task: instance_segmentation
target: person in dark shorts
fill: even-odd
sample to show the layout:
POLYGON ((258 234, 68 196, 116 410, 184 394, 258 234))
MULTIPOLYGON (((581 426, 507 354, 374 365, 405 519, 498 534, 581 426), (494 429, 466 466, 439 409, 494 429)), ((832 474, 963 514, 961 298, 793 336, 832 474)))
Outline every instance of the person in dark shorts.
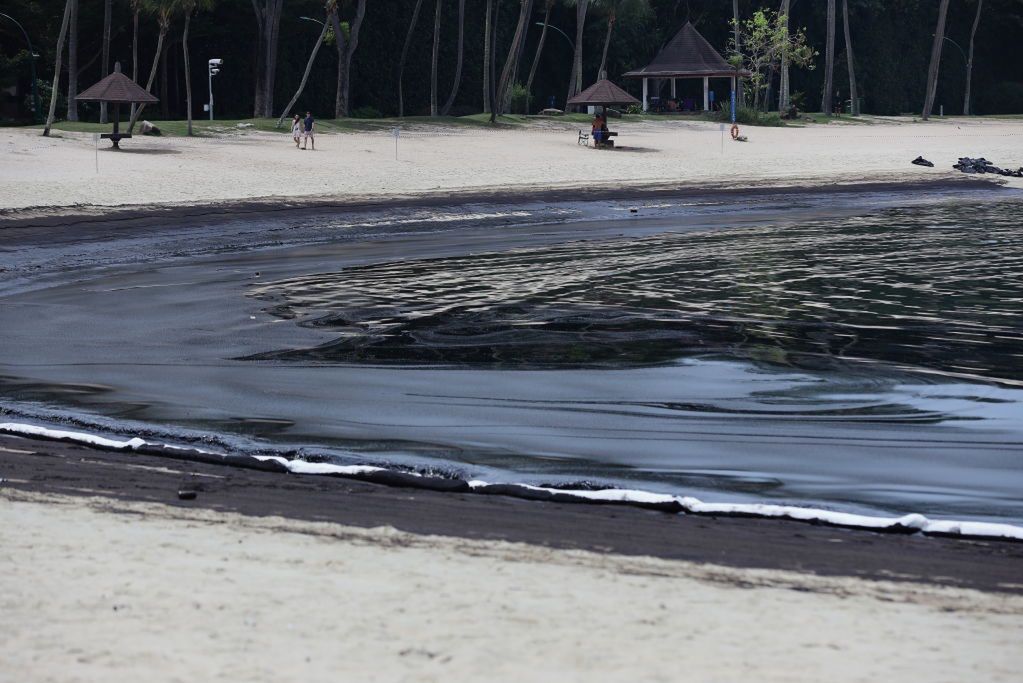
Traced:
POLYGON ((314 120, 310 112, 306 112, 306 116, 303 122, 303 139, 302 150, 306 149, 307 142, 311 145, 311 149, 315 150, 314 129, 314 120))

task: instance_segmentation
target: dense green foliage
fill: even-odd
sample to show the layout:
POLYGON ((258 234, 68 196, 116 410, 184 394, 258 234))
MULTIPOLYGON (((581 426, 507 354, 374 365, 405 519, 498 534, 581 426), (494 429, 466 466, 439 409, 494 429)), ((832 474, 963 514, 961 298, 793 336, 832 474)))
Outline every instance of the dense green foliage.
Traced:
MULTIPOLYGON (((937 9, 935 0, 850 0, 851 27, 860 92, 866 113, 891 114, 920 111, 937 9)), ((250 0, 218 0, 210 11, 199 11, 192 19, 190 33, 194 117, 202 119, 207 87, 206 61, 212 57, 224 58, 224 68, 214 82, 218 118, 251 117, 253 106, 256 25, 250 0)), ((608 53, 608 75, 638 96, 641 83, 619 77, 625 71, 645 65, 688 18, 718 51, 726 52, 731 28, 731 3, 720 0, 650 0, 651 13, 629 21, 618 18, 608 53)), ((355 116, 392 115, 397 111, 397 64, 415 0, 370 0, 351 70, 351 107, 355 116)), ((1018 54, 1023 41, 1023 2, 1019 0, 987 0, 977 35, 973 85, 976 114, 1023 112, 1023 63, 1018 54)), ((293 96, 321 27, 300 17, 324 20, 324 4, 317 0, 284 0, 274 104, 276 114, 293 96)), ((464 65, 461 87, 451 114, 459 115, 483 110, 483 35, 485 0, 466 0, 464 65)), ((40 81, 50 81, 64 0, 18 0, 3 10, 23 23, 40 57, 37 63, 40 81)), ((17 95, 4 94, 3 119, 27 118, 28 67, 23 36, 15 25, 0 17, 0 87, 20 86, 17 95)), ((406 115, 428 115, 434 2, 426 2, 422 11, 405 70, 406 115)), ((548 35, 531 94, 530 108, 537 111, 553 97, 556 106, 563 107, 573 52, 569 39, 552 30, 548 35)), ((166 41, 167 59, 157 76, 154 92, 162 101, 146 111, 153 119, 183 117, 185 105, 181 43, 183 16, 175 16, 166 41)), ((79 37, 80 87, 86 87, 99 79, 104 0, 80 0, 79 37)), ((337 52, 324 48, 319 54, 297 108, 332 117, 337 80, 337 52)), ((945 43, 936 101, 949 113, 960 113, 965 82, 965 58, 954 44, 945 43)), ((439 62, 439 90, 445 98, 454 76, 457 45, 457 0, 443 0, 439 62)), ((584 32, 584 84, 595 80, 607 27, 606 9, 594 2, 584 32)), ((825 42, 826 2, 793 0, 790 26, 805 29, 809 45, 821 52, 825 42)), ((131 12, 127 0, 115 0, 111 55, 131 73, 131 12)), ((824 58, 817 55, 815 69, 792 69, 790 90, 808 104, 820 101, 824 58)), ((976 5, 973 0, 952 0, 947 35, 966 51, 976 5)), ((499 0, 497 24, 499 68, 513 36, 520 0, 499 0)), ((140 79, 144 83, 155 49, 158 26, 154 14, 144 14, 141 22, 140 79)), ((539 39, 545 3, 536 1, 517 80, 524 83, 539 39)), ((558 2, 551 13, 551 25, 575 36, 575 9, 558 2)), ((835 83, 843 97, 848 93, 844 43, 840 30, 836 38, 835 83)), ((741 0, 739 8, 745 19, 760 7, 777 11, 778 1, 741 0)), ((699 81, 680 82, 680 96, 699 96, 699 81)), ((82 120, 97 120, 98 105, 82 105, 82 120)), ((341 2, 342 21, 350 20, 354 2, 341 2)), ((720 102, 727 97, 723 81, 717 96, 720 102)))

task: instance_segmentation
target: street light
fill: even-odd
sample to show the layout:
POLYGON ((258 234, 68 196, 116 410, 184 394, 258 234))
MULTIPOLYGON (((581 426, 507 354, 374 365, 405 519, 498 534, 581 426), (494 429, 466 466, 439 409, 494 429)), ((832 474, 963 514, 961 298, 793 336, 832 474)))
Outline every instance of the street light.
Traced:
POLYGON ((209 101, 208 105, 209 115, 209 119, 211 122, 214 118, 212 78, 218 74, 223 63, 223 60, 219 58, 209 59, 208 65, 209 81, 209 101))
MULTIPOLYGON (((565 32, 555 26, 548 23, 545 25, 549 28, 554 30, 563 36, 567 40, 571 47, 574 53, 575 49, 574 43, 572 40, 565 32)), ((535 25, 540 26, 545 26, 544 22, 535 22, 535 25)))
POLYGON ((31 77, 33 105, 33 123, 38 123, 39 100, 36 75, 35 63, 39 55, 33 50, 31 42, 27 33, 21 24, 12 17, 4 13, 0 13, 0 17, 6 18, 16 24, 21 31, 28 45, 30 60, 31 77))

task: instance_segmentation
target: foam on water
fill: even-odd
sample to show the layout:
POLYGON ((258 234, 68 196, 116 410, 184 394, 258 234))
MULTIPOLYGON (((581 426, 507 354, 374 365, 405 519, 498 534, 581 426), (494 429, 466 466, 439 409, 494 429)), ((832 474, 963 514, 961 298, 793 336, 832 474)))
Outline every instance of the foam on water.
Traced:
MULTIPOLYGON (((762 504, 707 503, 693 497, 662 494, 639 490, 616 489, 580 490, 536 486, 527 484, 497 485, 504 495, 515 495, 516 488, 601 504, 613 503, 642 506, 678 506, 681 513, 717 516, 740 516, 783 519, 882 532, 911 533, 1018 541, 1023 541, 1023 526, 971 521, 931 520, 921 514, 909 514, 898 517, 870 516, 803 507, 762 504)), ((116 440, 91 434, 9 422, 0 424, 0 433, 78 443, 115 451, 141 451, 148 447, 189 451, 193 449, 162 443, 152 443, 138 437, 125 440, 116 440)), ((387 472, 386 468, 362 465, 339 465, 292 460, 277 456, 251 456, 254 460, 276 462, 292 474, 368 478, 364 476, 387 472)), ((480 480, 466 481, 469 490, 484 493, 495 484, 480 480)), ((193 451, 215 455, 207 451, 193 451)))

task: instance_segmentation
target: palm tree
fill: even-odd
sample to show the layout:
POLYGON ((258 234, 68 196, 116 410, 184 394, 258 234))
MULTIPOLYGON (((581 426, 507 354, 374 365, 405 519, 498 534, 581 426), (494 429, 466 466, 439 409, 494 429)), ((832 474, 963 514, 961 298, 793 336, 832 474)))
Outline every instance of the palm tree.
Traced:
MULTIPOLYGON (((132 55, 132 80, 138 83, 139 73, 138 46, 139 28, 139 22, 142 9, 142 0, 129 0, 129 4, 132 12, 133 22, 132 55)), ((137 105, 133 103, 130 107, 130 115, 134 116, 137 105)))
POLYGON ((963 112, 967 116, 971 114, 970 100, 971 98, 971 85, 975 37, 979 23, 983 6, 983 0, 978 0, 978 4, 974 22, 972 28, 970 38, 967 66, 966 88, 965 88, 963 112))
POLYGON ((492 43, 492 38, 495 33, 496 16, 496 0, 484 0, 486 3, 483 70, 483 79, 484 113, 491 113, 491 81, 493 69, 492 67, 494 47, 492 43))
POLYGON ((285 118, 289 115, 291 110, 301 95, 307 82, 312 67, 319 50, 323 42, 330 24, 330 15, 338 11, 337 4, 337 0, 328 0, 325 9, 326 13, 325 20, 322 24, 321 31, 314 45, 307 63, 300 83, 295 93, 287 105, 282 111, 281 115, 276 124, 279 129, 282 125, 285 118))
MULTIPOLYGON (((159 27, 158 39, 153 61, 145 90, 151 93, 163 52, 163 44, 170 27, 171 18, 177 7, 177 0, 145 0, 147 8, 156 14, 159 27)), ((141 103, 134 111, 131 116, 128 127, 128 133, 132 132, 135 125, 146 105, 141 103)))
POLYGON ((458 40, 457 57, 455 74, 453 84, 448 98, 441 111, 441 116, 448 116, 453 105, 458 91, 460 87, 463 62, 464 32, 465 0, 459 0, 459 17, 458 40))
MULTIPOLYGON (((112 0, 104 0, 104 20, 102 40, 102 60, 101 69, 103 78, 109 74, 109 59, 111 36, 112 10, 112 0)), ((100 102, 100 123, 107 123, 107 102, 100 102)))
POLYGON ((495 124, 497 115, 496 88, 496 61, 494 52, 496 40, 497 14, 497 6, 498 0, 488 0, 487 15, 488 19, 486 26, 488 31, 487 40, 489 60, 485 65, 486 103, 486 110, 490 113, 489 121, 495 124))
POLYGON ((55 115, 56 103, 58 98, 59 88, 59 82, 62 64, 62 55, 67 34, 72 5, 75 0, 67 0, 64 12, 56 50, 54 77, 51 90, 51 95, 47 119, 44 127, 43 136, 49 136, 51 128, 55 115))
POLYGON ((430 112, 431 117, 437 117, 439 112, 438 103, 437 81, 438 62, 440 35, 440 25, 442 6, 442 0, 436 0, 432 52, 431 75, 430 112))
POLYGON ((743 93, 742 82, 739 73, 742 61, 741 41, 740 30, 738 0, 733 0, 733 19, 734 41, 734 47, 737 58, 735 79, 736 85, 736 107, 741 106, 743 101, 743 93))
POLYGON ((588 10, 589 0, 567 0, 568 4, 576 5, 576 35, 572 67, 571 69, 569 86, 566 98, 566 111, 568 108, 567 101, 582 89, 582 62, 583 38, 586 16, 588 10))
POLYGON ((553 7, 557 0, 546 0, 545 13, 541 35, 538 43, 536 52, 529 74, 526 85, 527 101, 527 109, 528 107, 528 100, 531 96, 533 82, 540 59, 541 54, 544 46, 549 24, 549 18, 553 7))
POLYGON ((355 19, 349 24, 350 30, 347 40, 340 21, 340 7, 329 15, 335 37, 335 43, 338 55, 337 88, 335 102, 335 119, 349 115, 350 74, 352 58, 358 46, 360 30, 365 16, 367 0, 357 0, 355 19))
POLYGON ((256 18, 258 34, 256 57, 254 116, 267 118, 272 117, 280 24, 284 0, 251 0, 256 18))
MULTIPOLYGON (((779 112, 784 112, 789 108, 790 92, 790 84, 789 75, 790 67, 788 55, 783 52, 780 66, 779 77, 778 108, 779 112)), ((782 20, 783 27, 787 37, 789 24, 790 0, 782 0, 779 10, 779 16, 782 20)))
POLYGON ((404 117, 403 85, 402 84, 403 74, 408 52, 423 0, 416 0, 416 4, 414 8, 413 14, 409 25, 399 63, 398 78, 398 87, 399 117, 404 117))
POLYGON ((181 9, 184 14, 185 20, 182 37, 182 42, 184 73, 186 96, 187 135, 193 136, 192 97, 190 70, 190 57, 188 40, 189 36, 190 21, 193 14, 197 9, 208 10, 212 8, 215 0, 181 0, 181 9))
POLYGON ((827 37, 825 59, 825 77, 822 98, 821 111, 826 114, 831 114, 833 110, 833 84, 835 35, 836 25, 836 9, 835 0, 828 0, 827 15, 827 37))
POLYGON ((850 100, 850 108, 853 116, 859 116, 860 112, 859 107, 856 81, 854 63, 854 57, 850 34, 848 4, 848 0, 843 0, 843 13, 844 35, 848 68, 850 100))
POLYGON ((530 18, 532 11, 533 0, 520 0, 520 12, 516 28, 501 75, 497 90, 497 100, 501 114, 507 107, 511 88, 514 81, 517 64, 517 58, 520 53, 525 40, 530 18))
POLYGON ((647 16, 652 11, 648 0, 593 0, 607 11, 607 28, 600 66, 598 70, 598 78, 605 78, 608 50, 612 35, 613 29, 617 22, 626 22, 647 16))
POLYGON ((928 120, 932 111, 935 95, 941 55, 945 32, 945 25, 949 0, 941 0, 938 12, 938 19, 932 46, 931 60, 929 65, 925 101, 922 113, 922 120, 928 120))
POLYGON ((78 107, 75 98, 78 88, 78 28, 79 0, 73 0, 69 21, 68 56, 68 69, 69 73, 67 105, 67 120, 72 121, 78 121, 78 107))

